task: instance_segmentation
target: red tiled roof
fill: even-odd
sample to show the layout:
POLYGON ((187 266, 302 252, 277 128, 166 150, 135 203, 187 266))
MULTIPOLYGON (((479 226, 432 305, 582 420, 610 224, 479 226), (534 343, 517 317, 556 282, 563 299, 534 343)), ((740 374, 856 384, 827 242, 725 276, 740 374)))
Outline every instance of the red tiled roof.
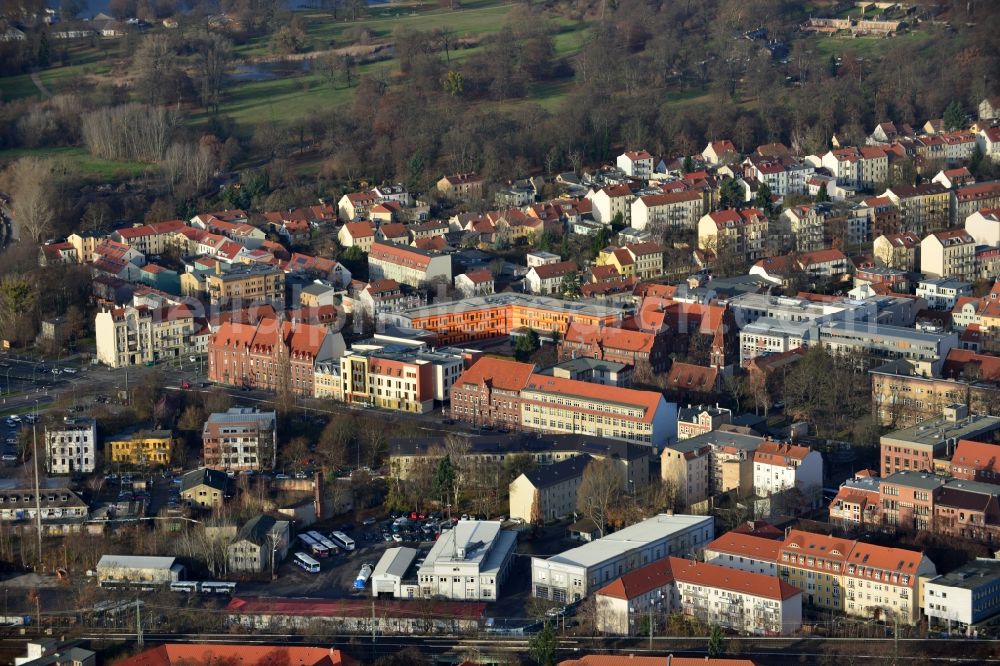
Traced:
MULTIPOLYGON (((647 423, 652 422, 656 409, 663 398, 661 394, 653 391, 643 391, 612 386, 598 385, 587 382, 537 374, 532 374, 523 390, 566 395, 639 407, 643 407, 643 416, 637 420, 647 423)), ((622 414, 616 418, 627 420, 634 420, 622 414)))
POLYGON ((719 375, 719 369, 681 362, 674 362, 671 366, 666 378, 666 385, 674 389, 707 392, 712 392, 716 389, 719 375))
POLYGON ((612 327, 602 327, 576 322, 571 322, 564 336, 567 342, 590 345, 599 344, 605 348, 626 351, 632 353, 650 353, 656 338, 653 334, 644 332, 612 327))
POLYGON ((554 263, 541 265, 532 268, 538 277, 543 280, 557 278, 578 271, 578 266, 574 260, 571 260, 554 263))
POLYGON ((286 645, 234 644, 213 643, 209 644, 168 643, 146 650, 128 658, 114 662, 115 666, 183 666, 234 663, 243 666, 273 666, 279 664, 291 666, 340 666, 346 663, 340 651, 334 648, 307 647, 286 645))
POLYGON ((640 200, 648 207, 663 206, 694 201, 700 201, 702 198, 702 193, 695 191, 677 191, 640 197, 640 200))
POLYGON ((369 221, 360 221, 358 222, 347 222, 344 226, 347 232, 352 238, 356 239, 368 237, 373 237, 375 232, 375 226, 369 221))
POLYGON ((753 454, 753 462, 774 466, 787 467, 796 466, 791 463, 792 459, 800 462, 813 451, 810 447, 774 442, 763 442, 753 454))
POLYGON ((422 270, 426 270, 432 257, 426 253, 410 247, 387 242, 375 241, 369 254, 369 261, 383 261, 398 265, 410 266, 422 270))
POLYGON ((471 271, 464 274, 466 278, 470 280, 474 284, 481 284, 492 281, 494 279, 492 274, 489 270, 483 269, 471 271))
POLYGON ((379 232, 386 238, 401 238, 408 237, 408 233, 405 226, 400 223, 390 223, 386 224, 382 224, 379 228, 379 232))
POLYGON ((623 575, 597 591, 597 595, 626 600, 630 600, 671 584, 674 580, 671 571, 669 559, 660 559, 623 575))
POLYGON ((780 552, 782 545, 780 540, 754 535, 740 533, 736 531, 730 531, 717 538, 704 548, 714 552, 737 555, 758 560, 777 563, 780 557, 780 552))
POLYGON ((970 468, 980 471, 1000 471, 1000 445, 963 439, 958 442, 951 463, 953 467, 958 466, 970 468))
POLYGON ((776 600, 785 600, 803 594, 800 590, 774 576, 737 570, 713 564, 693 561, 670 556, 670 566, 676 581, 693 584, 776 600))
POLYGON ((817 264, 841 261, 846 262, 847 258, 845 254, 839 250, 835 249, 825 249, 804 253, 800 255, 799 262, 803 267, 817 264))
POLYGON ((490 383, 493 388, 508 391, 519 391, 527 385, 534 371, 533 364, 492 357, 482 357, 460 375, 453 386, 458 387, 468 384, 475 384, 490 383))

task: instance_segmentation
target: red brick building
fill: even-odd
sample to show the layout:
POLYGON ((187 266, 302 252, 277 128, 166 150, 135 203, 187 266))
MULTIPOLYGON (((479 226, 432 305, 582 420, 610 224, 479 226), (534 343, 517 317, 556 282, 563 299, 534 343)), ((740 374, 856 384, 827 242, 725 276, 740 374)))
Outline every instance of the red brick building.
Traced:
POLYGON ((618 362, 633 366, 645 365, 654 372, 659 372, 665 369, 669 362, 666 337, 662 334, 572 322, 558 345, 558 359, 564 361, 582 357, 618 362))
POLYGON ((480 426, 498 427, 518 431, 521 425, 521 405, 520 392, 527 384, 535 368, 533 364, 489 357, 481 359, 462 374, 451 388, 451 413, 453 418, 480 426))

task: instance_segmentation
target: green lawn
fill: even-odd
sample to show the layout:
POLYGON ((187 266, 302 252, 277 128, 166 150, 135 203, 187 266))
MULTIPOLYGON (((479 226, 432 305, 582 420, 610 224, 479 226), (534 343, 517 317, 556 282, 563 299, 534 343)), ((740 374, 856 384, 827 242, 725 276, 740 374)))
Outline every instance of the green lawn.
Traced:
POLYGON ((860 57, 877 57, 892 49, 907 45, 922 45, 929 41, 931 37, 926 30, 922 29, 918 31, 909 32, 898 36, 885 38, 875 37, 827 36, 816 37, 814 42, 815 48, 821 60, 828 60, 831 55, 840 55, 849 51, 860 57))
POLYGON ((142 163, 104 160, 93 156, 83 147, 52 147, 33 149, 25 148, 0 150, 0 165, 4 165, 21 157, 30 156, 55 159, 60 162, 69 170, 93 180, 104 181, 134 176, 140 174, 150 166, 142 163))

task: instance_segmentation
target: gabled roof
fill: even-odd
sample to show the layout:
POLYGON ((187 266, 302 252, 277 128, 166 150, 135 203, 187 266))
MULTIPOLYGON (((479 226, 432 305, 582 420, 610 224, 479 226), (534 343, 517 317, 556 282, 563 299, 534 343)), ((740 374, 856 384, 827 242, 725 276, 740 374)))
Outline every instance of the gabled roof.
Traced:
POLYGON ((778 540, 759 536, 730 531, 717 538, 705 547, 705 550, 722 553, 731 554, 762 561, 778 563, 782 542, 778 540))
POLYGON ((234 644, 215 643, 203 644, 169 643, 152 648, 120 661, 115 662, 115 666, 178 666, 200 664, 238 664, 242 666, 274 666, 281 663, 290 666, 340 666, 348 663, 338 649, 330 648, 281 645, 247 644, 236 643, 234 638, 234 644))
POLYGON ((229 487, 230 480, 228 476, 222 471, 204 468, 203 468, 186 473, 182 478, 181 488, 182 492, 195 488, 201 485, 206 485, 217 490, 224 491, 229 487))
POLYGON ((698 392, 705 392, 710 393, 716 390, 718 382, 719 370, 715 368, 675 361, 671 366, 666 378, 666 387, 671 389, 698 392))
POLYGON ((708 563, 670 557, 670 567, 676 581, 692 584, 775 600, 784 600, 803 594, 800 590, 774 576, 743 571, 708 563))
POLYGON ((476 270, 470 271, 464 274, 465 277, 474 284, 482 284, 494 281, 493 275, 489 270, 483 269, 476 270))
POLYGON ((369 221, 361 221, 357 222, 349 222, 344 225, 344 229, 352 238, 356 239, 368 237, 373 237, 375 232, 375 227, 373 223, 369 221))
POLYGON ((564 482, 570 479, 581 477, 592 459, 589 454, 582 454, 555 463, 538 466, 523 474, 535 489, 540 489, 550 487, 564 482))
POLYGON ((623 575, 597 591, 598 596, 608 597, 625 600, 631 600, 656 590, 672 584, 674 580, 669 559, 660 559, 623 575))
POLYGON ((773 442, 764 442, 754 453, 753 462, 763 464, 782 467, 793 467, 792 461, 802 462, 812 451, 811 447, 773 442))
POLYGON ((539 278, 543 280, 558 278, 578 271, 579 269, 575 261, 569 260, 555 263, 534 266, 532 269, 539 278))
POLYGON ((642 417, 629 417, 622 414, 617 417, 624 420, 637 420, 647 423, 652 422, 657 408, 663 399, 662 394, 652 391, 646 391, 594 384, 588 382, 537 374, 532 374, 523 390, 551 394, 558 394, 605 402, 609 402, 642 408, 642 417))
POLYGON ((519 391, 526 386, 534 371, 533 364, 492 357, 483 357, 478 360, 457 379, 454 385, 455 389, 468 384, 478 385, 487 382, 492 388, 510 391, 519 391))
POLYGON ((655 335, 649 333, 612 327, 597 326, 571 321, 563 338, 568 342, 591 345, 599 345, 607 349, 627 351, 633 353, 649 353, 652 349, 655 342, 655 335))
POLYGON ((640 197, 640 199, 646 207, 664 206, 681 203, 697 201, 701 202, 702 196, 701 192, 690 190, 683 190, 685 191, 670 192, 662 194, 648 195, 640 197))
POLYGON ((962 439, 957 444, 951 463, 953 468, 957 466, 973 469, 977 471, 995 471, 1000 472, 1000 445, 996 444, 962 439))

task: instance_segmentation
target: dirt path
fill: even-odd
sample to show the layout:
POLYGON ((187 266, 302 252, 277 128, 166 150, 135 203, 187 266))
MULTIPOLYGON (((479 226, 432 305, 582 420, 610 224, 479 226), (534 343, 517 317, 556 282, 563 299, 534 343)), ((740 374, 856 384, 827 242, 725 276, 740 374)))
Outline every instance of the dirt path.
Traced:
POLYGON ((32 72, 30 75, 31 80, 38 90, 44 97, 49 98, 53 96, 52 94, 45 86, 42 82, 37 72, 32 72))

